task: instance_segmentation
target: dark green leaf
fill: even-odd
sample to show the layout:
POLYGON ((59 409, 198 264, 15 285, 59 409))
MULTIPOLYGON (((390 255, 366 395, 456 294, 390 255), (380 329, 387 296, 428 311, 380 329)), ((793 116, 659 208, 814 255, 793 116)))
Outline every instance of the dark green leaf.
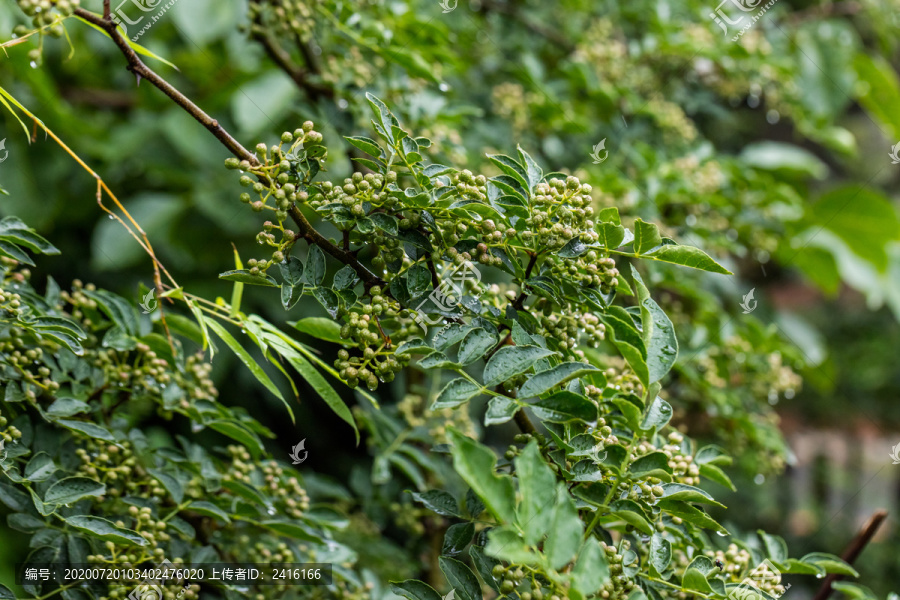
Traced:
POLYGON ((106 486, 98 481, 85 477, 74 476, 63 479, 55 483, 49 488, 44 496, 44 502, 48 504, 70 504, 87 497, 95 497, 102 496, 106 491, 106 486))
POLYGON ((519 390, 518 397, 524 399, 544 394, 554 388, 567 382, 572 379, 599 370, 592 365, 579 362, 567 362, 530 376, 519 390))
POLYGON ((219 274, 219 278, 224 280, 253 285, 257 285, 271 287, 280 287, 274 278, 265 274, 253 274, 248 270, 242 270, 233 270, 224 272, 219 274))
POLYGON ((496 461, 494 453, 488 448, 450 428, 449 435, 452 442, 452 453, 455 470, 476 493, 493 515, 502 522, 511 522, 514 517, 515 496, 512 481, 509 476, 498 475, 494 472, 496 461))
POLYGON ((496 352, 486 364, 483 376, 485 386, 492 386, 497 385, 512 377, 523 373, 531 369, 537 360, 555 354, 551 351, 537 346, 505 346, 496 352))
POLYGON ((119 544, 128 544, 140 546, 145 546, 150 543, 135 531, 129 529, 118 527, 110 521, 99 517, 82 515, 64 518, 67 524, 79 530, 90 534, 104 540, 112 541, 119 544))
POLYGON ((454 408, 463 404, 481 392, 481 388, 477 385, 464 378, 460 377, 449 382, 441 391, 430 408, 430 410, 438 410, 446 408, 454 408))
POLYGON ((434 512, 443 516, 463 518, 455 499, 448 492, 441 490, 430 490, 422 493, 412 493, 413 498, 434 512))
POLYGON ((456 591, 456 595, 459 600, 482 600, 482 595, 481 586, 476 576, 467 565, 457 560, 449 557, 442 556, 439 560, 441 570, 454 590, 456 591))
POLYGON ((455 556, 461 553, 465 547, 471 541, 475 531, 474 523, 469 522, 464 523, 459 523, 451 525, 447 530, 444 537, 441 554, 445 556, 455 556))

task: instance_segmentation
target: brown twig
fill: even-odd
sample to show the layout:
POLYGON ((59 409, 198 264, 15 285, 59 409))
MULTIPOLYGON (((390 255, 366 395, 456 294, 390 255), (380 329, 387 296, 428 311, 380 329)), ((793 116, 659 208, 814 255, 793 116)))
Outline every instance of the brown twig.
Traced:
POLYGON ((315 73, 311 70, 303 68, 293 62, 289 54, 282 48, 275 43, 271 36, 261 32, 254 32, 253 38, 261 44, 269 57, 303 90, 307 93, 311 100, 315 102, 324 97, 332 100, 335 96, 335 91, 331 86, 310 81, 309 75, 315 73))
MULTIPOLYGON (((527 280, 530 276, 536 264, 538 257, 538 253, 530 253, 530 260, 526 269, 524 279, 527 280)), ((513 307, 518 310, 521 310, 528 295, 524 288, 524 284, 519 296, 513 301, 513 307)))
MULTIPOLYGON (((886 510, 880 509, 875 512, 863 526, 857 535, 846 548, 841 558, 849 564, 853 563, 873 537, 878 529, 886 518, 888 514, 886 510)), ((843 575, 833 573, 827 576, 822 585, 812 600, 826 600, 830 595, 833 590, 832 583, 843 578, 843 575)))
MULTIPOLYGON (((80 18, 104 30, 118 47, 128 62, 128 69, 140 78, 145 79, 162 91, 210 132, 235 156, 256 166, 260 164, 256 156, 245 148, 213 118, 144 63, 119 32, 114 22, 106 20, 96 14, 79 7, 73 13, 80 18)), ((357 272, 367 290, 376 284, 382 286, 386 283, 360 263, 352 252, 342 249, 327 239, 315 230, 297 206, 292 204, 289 213, 299 229, 299 236, 311 244, 317 245, 325 252, 345 264, 348 264, 357 272)), ((259 176, 260 180, 267 183, 265 176, 259 176)))

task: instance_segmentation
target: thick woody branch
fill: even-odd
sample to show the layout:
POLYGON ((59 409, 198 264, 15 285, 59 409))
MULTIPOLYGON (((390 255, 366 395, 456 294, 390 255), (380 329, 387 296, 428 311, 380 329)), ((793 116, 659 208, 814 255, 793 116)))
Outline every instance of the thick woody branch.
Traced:
MULTIPOLYGON (((96 14, 81 8, 75 8, 75 15, 87 22, 100 28, 107 33, 125 57, 128 63, 127 68, 139 78, 145 79, 163 92, 214 135, 233 155, 254 165, 260 164, 257 157, 245 148, 213 118, 144 63, 119 32, 115 23, 96 14)), ((317 245, 325 252, 345 264, 349 264, 358 274, 367 289, 375 285, 384 285, 384 281, 369 270, 357 260, 353 253, 342 249, 321 235, 309 222, 295 204, 289 213, 299 229, 298 237, 305 239, 308 243, 317 245)), ((261 177, 265 184, 269 182, 261 177)))
MULTIPOLYGON (((866 546, 871 540, 887 516, 887 511, 880 509, 874 513, 861 529, 845 550, 841 557, 846 562, 852 565, 866 546)), ((827 600, 833 590, 832 583, 843 578, 844 576, 832 573, 826 577, 822 585, 812 600, 827 600)))

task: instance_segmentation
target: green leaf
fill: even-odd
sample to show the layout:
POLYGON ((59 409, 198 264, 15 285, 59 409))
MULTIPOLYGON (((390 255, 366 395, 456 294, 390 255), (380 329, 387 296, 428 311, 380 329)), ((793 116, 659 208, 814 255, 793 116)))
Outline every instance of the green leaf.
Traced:
POLYGON ((58 467, 46 452, 38 452, 31 458, 25 467, 24 474, 25 479, 32 482, 36 482, 45 480, 57 471, 58 467))
POLYGON ((411 493, 412 497, 417 501, 421 503, 434 512, 443 516, 463 518, 461 512, 455 499, 448 492, 441 490, 431 490, 421 493, 411 493))
POLYGON ((542 181, 543 177, 543 173, 541 168, 528 153, 519 146, 517 146, 517 150, 520 161, 525 167, 527 176, 528 184, 527 186, 529 190, 533 189, 536 184, 542 181))
POLYGON ((454 556, 460 554, 472 539, 475 533, 475 526, 471 521, 464 523, 459 523, 451 525, 447 530, 444 537, 441 554, 445 556, 454 556))
POLYGON ((685 572, 682 581, 682 587, 685 589, 698 591, 705 594, 713 592, 713 591, 705 575, 699 570, 695 568, 688 568, 685 572))
POLYGON ((205 516, 214 517, 227 524, 231 522, 228 513, 211 502, 205 501, 194 501, 184 509, 193 511, 205 516))
POLYGON ((326 310, 331 316, 336 318, 340 305, 340 299, 334 291, 328 288, 322 287, 318 287, 313 291, 313 295, 316 299, 326 310))
POLYGON ((662 240, 657 225, 651 223, 647 223, 638 217, 635 222, 635 227, 633 247, 635 254, 642 255, 662 244, 662 240))
POLYGON ((295 306, 302 296, 304 288, 303 284, 296 286, 291 286, 286 283, 281 285, 281 292, 280 297, 282 305, 285 310, 289 310, 295 306))
POLYGON ((529 182, 528 174, 523 166, 509 156, 503 155, 487 155, 488 159, 497 166, 505 173, 513 178, 520 183, 523 188, 529 189, 533 186, 529 182))
POLYGON ((516 508, 517 523, 524 534, 524 539, 527 544, 534 545, 547 533, 551 525, 553 503, 555 496, 556 477, 544 460, 535 440, 531 440, 515 460, 516 470, 521 498, 516 508))
POLYGON ((418 52, 403 46, 393 46, 389 48, 383 48, 379 46, 372 48, 375 50, 388 61, 393 62, 401 66, 412 76, 422 78, 434 83, 438 83, 441 81, 436 77, 434 67, 421 56, 418 52))
POLYGON ((859 87, 865 91, 859 95, 859 103, 880 122, 891 129, 891 133, 888 137, 895 140, 900 139, 900 82, 894 69, 890 63, 881 56, 869 56, 859 52, 853 61, 858 78, 867 85, 859 87))
POLYGON ((460 377, 449 382, 440 392, 430 408, 431 411, 449 408, 454 408, 463 404, 481 392, 481 387, 464 378, 460 377))
POLYGON ((531 549, 525 544, 518 531, 513 526, 502 526, 491 529, 488 533, 488 542, 485 548, 485 553, 491 557, 525 565, 534 565, 542 562, 539 554, 531 549))
POLYGON ((273 335, 267 339, 271 346, 282 355, 301 376, 322 398, 333 412, 353 428, 357 445, 359 442, 359 432, 352 414, 347 406, 334 389, 316 369, 298 352, 282 339, 273 335))
POLYGON ((399 221, 395 216, 382 213, 375 213, 368 216, 375 224, 377 228, 392 236, 397 236, 399 232, 399 221))
POLYGON ((769 534, 762 530, 758 530, 758 534, 763 543, 768 558, 775 562, 785 562, 788 558, 788 550, 786 542, 781 537, 769 534))
POLYGON ((675 264, 709 272, 728 275, 733 274, 717 263, 704 252, 697 248, 691 246, 677 245, 670 244, 661 246, 649 254, 644 254, 641 258, 648 259, 675 264))
POLYGON ((484 385, 488 387, 500 384, 514 376, 521 374, 532 368, 537 360, 555 354, 551 351, 537 346, 506 346, 498 350, 488 361, 483 372, 484 385))
POLYGON ((736 491, 736 488, 731 480, 723 470, 712 464, 704 464, 699 466, 700 475, 733 491, 736 491))
POLYGON ((681 518, 689 523, 699 527, 710 529, 724 535, 728 534, 727 530, 701 510, 686 502, 664 498, 659 501, 658 505, 661 509, 670 514, 681 518))
POLYGON ((854 577, 859 577, 858 572, 852 567, 840 558, 831 554, 819 552, 814 552, 803 556, 800 560, 802 563, 814 565, 822 568, 828 573, 833 573, 843 575, 848 575, 854 577))
POLYGON ((765 141, 750 144, 744 147, 740 157, 746 164, 757 169, 771 171, 780 174, 793 176, 810 177, 821 180, 827 176, 829 171, 828 166, 817 157, 809 151, 794 145, 781 142, 769 141, 765 141))
POLYGON ((670 420, 673 414, 673 410, 670 404, 662 398, 657 396, 649 406, 640 427, 642 431, 649 431, 655 427, 659 432, 670 420))
POLYGON ((346 265, 337 271, 334 277, 334 288, 337 290, 350 290, 359 282, 359 278, 355 270, 350 265, 346 265))
POLYGON ((326 273, 326 264, 324 252, 317 245, 313 245, 309 248, 305 273, 307 283, 316 286, 320 286, 324 280, 326 273))
POLYGON ((272 381, 262 368, 225 328, 216 321, 211 319, 206 322, 207 324, 250 371, 259 382, 270 392, 283 402, 290 412, 290 408, 281 392, 272 381))
POLYGON ((580 552, 575 565, 572 570, 573 587, 585 596, 594 594, 610 581, 611 574, 605 552, 595 538, 591 537, 586 540, 580 552))
POLYGON ((567 362, 530 376, 521 387, 518 393, 519 398, 524 399, 544 394, 552 389, 573 379, 599 370, 592 365, 579 362, 567 362))
POLYGON ((549 534, 544 545, 544 553, 550 565, 554 569, 559 570, 571 561, 579 550, 584 530, 582 521, 579 517, 574 502, 564 486, 558 486, 555 491, 556 499, 549 534))
POLYGON ((666 474, 671 475, 672 471, 668 464, 668 457, 662 452, 653 452, 640 457, 633 461, 629 467, 630 475, 634 478, 658 477, 665 478, 666 474))
POLYGON ((667 540, 659 533, 654 533, 651 538, 649 552, 649 564, 655 569, 657 577, 664 573, 670 562, 672 557, 672 552, 671 543, 667 540))
POLYGON ((307 317, 289 324, 299 331, 315 338, 334 343, 341 344, 347 343, 340 335, 341 327, 338 323, 331 319, 320 317, 307 317))
POLYGON ((538 417, 543 420, 558 423, 563 423, 575 420, 590 422, 597 419, 597 407, 591 400, 584 396, 567 390, 562 390, 529 406, 538 417))
POLYGON ((112 541, 119 544, 127 544, 139 546, 146 546, 150 543, 135 531, 117 526, 110 521, 96 516, 79 515, 65 518, 67 524, 79 530, 106 541, 112 541))
POLYGON ((629 314, 619 307, 610 306, 607 313, 601 317, 607 326, 608 336, 628 363, 639 379, 645 386, 649 386, 649 372, 646 362, 647 352, 643 340, 634 325, 629 314))
POLYGON ((854 253, 874 265, 882 273, 887 269, 889 260, 887 249, 893 241, 900 239, 900 220, 894 207, 889 199, 876 191, 860 185, 854 186, 842 186, 826 193, 809 209, 809 219, 835 233, 854 253))
POLYGON ((16 598, 12 591, 4 585, 0 584, 0 600, 16 600, 16 598))
POLYGON ((241 269, 227 271, 219 274, 219 279, 252 285, 256 285, 270 287, 280 287, 273 277, 261 273, 254 275, 248 270, 241 269))
POLYGON ((519 408, 519 404, 513 399, 505 396, 494 396, 489 399, 484 422, 486 426, 501 424, 507 422, 514 417, 519 408))
POLYGON ((721 466, 728 466, 732 464, 733 460, 721 447, 714 445, 707 445, 697 451, 694 461, 697 464, 703 465, 707 464, 721 466))
POLYGON ((74 476, 65 478, 53 484, 47 491, 44 496, 44 502, 48 504, 70 504, 87 497, 95 497, 102 496, 106 491, 105 485, 95 480, 85 477, 74 476))
POLYGON ((477 571, 481 576, 484 582, 497 592, 500 593, 500 585, 497 579, 493 574, 493 569, 497 564, 501 564, 499 560, 491 556, 487 556, 483 547, 474 545, 470 547, 469 554, 477 571))
POLYGON ((276 519, 269 519, 258 523, 258 524, 287 537, 317 543, 321 543, 323 540, 321 536, 317 535, 301 522, 276 519))
POLYGON ((46 410, 46 415, 54 417, 69 417, 76 414, 88 412, 90 409, 89 405, 83 401, 67 397, 59 397, 46 410))
POLYGON ((468 566, 458 560, 443 556, 439 560, 440 567, 451 586, 456 592, 456 596, 461 600, 482 600, 482 595, 481 586, 476 576, 468 566))
POLYGON ((409 600, 443 600, 439 593, 428 585, 418 580, 406 580, 401 582, 391 582, 390 587, 392 592, 409 600))
POLYGON ((451 453, 453 457, 454 469, 475 492, 495 518, 504 523, 510 523, 514 517, 515 498, 512 480, 509 476, 495 474, 496 457, 490 449, 469 438, 450 427, 448 431, 452 444, 451 453))
POLYGON ((345 137, 346 140, 355 147, 376 158, 380 158, 382 153, 381 149, 377 142, 367 137, 345 137))
POLYGON ((467 365, 484 357, 488 351, 494 347, 498 342, 497 335, 480 327, 478 327, 468 332, 461 342, 459 349, 457 363, 463 365, 467 365))
POLYGON ((160 482, 163 487, 170 495, 176 504, 180 504, 184 497, 184 488, 181 482, 175 476, 160 469, 151 468, 146 471, 160 482))
POLYGON ((649 292, 637 270, 632 264, 632 272, 640 304, 642 327, 642 336, 647 352, 647 364, 650 384, 659 381, 669 371, 676 361, 678 353, 678 344, 672 323, 666 314, 650 296, 649 292))
POLYGON ((711 495, 704 491, 696 487, 676 482, 662 484, 664 491, 662 498, 690 502, 705 503, 724 508, 724 505, 713 499, 711 495))
POLYGON ((252 455, 258 456, 266 451, 259 437, 247 428, 234 421, 218 420, 214 420, 205 424, 212 429, 239 442, 243 446, 249 450, 252 455))
POLYGON ((102 426, 89 422, 81 421, 70 419, 57 419, 57 423, 69 429, 96 439, 100 439, 109 442, 115 442, 116 440, 112 433, 102 426))

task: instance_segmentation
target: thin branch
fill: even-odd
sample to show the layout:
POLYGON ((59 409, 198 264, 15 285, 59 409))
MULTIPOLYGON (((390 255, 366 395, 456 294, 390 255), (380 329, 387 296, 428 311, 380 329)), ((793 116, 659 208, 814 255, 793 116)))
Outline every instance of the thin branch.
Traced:
POLYGON ((331 86, 310 81, 309 76, 313 71, 301 67, 292 61, 291 57, 284 49, 277 45, 270 36, 262 32, 254 32, 253 38, 258 41, 275 64, 291 77, 291 78, 315 103, 322 98, 334 99, 335 91, 331 86))
POLYGON ((575 45, 571 42, 561 33, 553 29, 531 20, 522 15, 517 9, 502 1, 486 0, 482 4, 484 10, 493 12, 507 16, 516 21, 517 21, 527 29, 544 38, 563 49, 568 55, 575 51, 575 45))
POLYGON ((110 4, 110 0, 103 0, 103 16, 104 20, 109 21, 111 20, 110 4))
MULTIPOLYGON (((849 564, 852 564, 858 557, 867 544, 869 543, 887 516, 887 511, 882 509, 874 513, 851 542, 845 550, 841 558, 849 564)), ((828 575, 812 600, 827 600, 833 590, 832 583, 842 578, 842 575, 832 573, 828 575)))
MULTIPOLYGON (((254 165, 260 164, 256 156, 245 148, 213 118, 144 63, 119 32, 114 22, 105 20, 98 15, 78 7, 73 13, 80 18, 104 30, 118 47, 128 62, 128 69, 141 78, 145 79, 163 92, 214 135, 233 155, 254 165)), ((297 206, 293 204, 288 212, 299 229, 298 237, 305 239, 308 243, 317 245, 325 252, 345 264, 349 264, 358 274, 367 289, 378 284, 382 286, 386 283, 360 263, 352 252, 343 250, 316 231, 297 206)), ((265 176, 258 176, 262 182, 269 183, 265 176)))
MULTIPOLYGON (((533 253, 527 266, 524 278, 526 281, 530 277, 538 258, 538 253, 533 253)), ((523 289, 513 303, 513 307, 519 310, 521 310, 528 295, 525 291, 523 284, 523 289)))

